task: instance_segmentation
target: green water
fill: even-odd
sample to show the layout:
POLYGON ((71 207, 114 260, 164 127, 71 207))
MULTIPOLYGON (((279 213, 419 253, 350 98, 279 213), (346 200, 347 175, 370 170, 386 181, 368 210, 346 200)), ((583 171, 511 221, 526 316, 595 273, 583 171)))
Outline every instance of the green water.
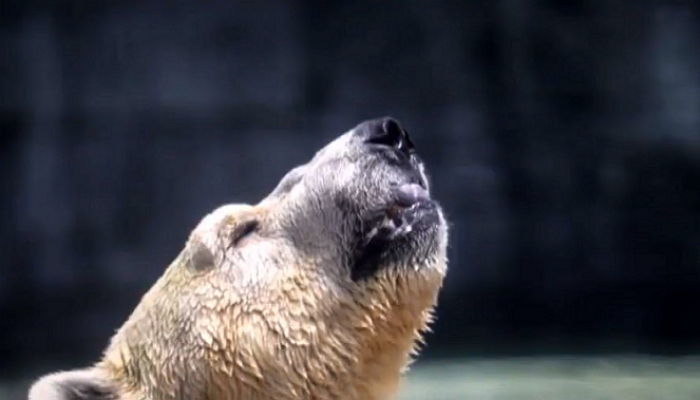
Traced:
MULTIPOLYGON (((435 360, 417 362, 406 377, 398 400, 584 400, 700 400, 700 357, 684 357, 668 358, 635 356, 631 357, 618 356, 614 357, 533 357, 490 359, 435 360)), ((25 399, 28 380, 0 383, 0 400, 18 400, 25 399)))
POLYGON ((415 400, 419 399, 440 400, 472 399, 479 400, 675 400, 700 400, 700 358, 602 357, 598 358, 576 357, 527 358, 489 359, 417 363, 407 376, 398 400, 415 400))

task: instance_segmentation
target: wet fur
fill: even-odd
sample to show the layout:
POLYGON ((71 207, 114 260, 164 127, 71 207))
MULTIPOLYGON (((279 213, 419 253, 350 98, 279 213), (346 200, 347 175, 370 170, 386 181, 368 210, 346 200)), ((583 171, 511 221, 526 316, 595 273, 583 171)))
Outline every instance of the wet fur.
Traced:
MULTIPOLYGON (((183 250, 143 298, 137 308, 112 339, 101 361, 91 368, 46 376, 33 385, 29 400, 192 400, 321 399, 376 400, 390 398, 396 391, 402 371, 430 321, 433 306, 446 269, 446 231, 443 224, 425 236, 410 257, 383 260, 386 264, 369 279, 353 280, 344 268, 357 243, 350 241, 328 242, 335 235, 345 238, 356 230, 345 215, 324 204, 330 200, 324 191, 309 197, 307 191, 317 187, 295 185, 305 169, 293 170, 269 197, 257 205, 225 205, 204 218, 192 233, 183 250)), ((333 151, 325 149, 314 160, 324 163, 333 151)))

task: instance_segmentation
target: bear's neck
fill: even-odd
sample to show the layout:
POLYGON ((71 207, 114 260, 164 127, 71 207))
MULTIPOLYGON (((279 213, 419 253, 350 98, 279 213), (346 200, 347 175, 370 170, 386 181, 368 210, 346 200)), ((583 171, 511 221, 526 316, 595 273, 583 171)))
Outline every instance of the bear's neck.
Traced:
POLYGON ((364 299, 358 299, 350 292, 329 294, 328 286, 290 276, 288 281, 281 281, 278 293, 266 301, 255 300, 255 306, 242 301, 207 293, 208 302, 198 298, 196 312, 184 312, 182 280, 172 279, 167 272, 146 295, 127 322, 115 336, 98 367, 106 371, 119 384, 122 400, 201 399, 231 400, 332 398, 352 400, 377 400, 389 398, 399 384, 400 376, 423 329, 427 326, 435 299, 436 287, 417 288, 402 296, 372 292, 364 299), (341 299, 333 303, 328 298, 341 299), (177 291, 178 297, 169 296, 177 291))

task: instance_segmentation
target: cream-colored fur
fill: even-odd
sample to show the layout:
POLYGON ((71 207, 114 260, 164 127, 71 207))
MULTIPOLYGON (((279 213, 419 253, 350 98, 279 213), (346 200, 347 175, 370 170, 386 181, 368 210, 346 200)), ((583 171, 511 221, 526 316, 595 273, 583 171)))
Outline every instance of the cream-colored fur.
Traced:
POLYGON ((344 288, 328 277, 325 257, 311 258, 288 254, 279 259, 297 260, 293 264, 277 262, 267 254, 278 254, 270 247, 287 248, 270 240, 243 239, 238 247, 226 247, 227 239, 241 221, 254 216, 263 220, 265 211, 255 207, 233 205, 222 207, 205 218, 193 232, 185 248, 141 302, 124 326, 118 331, 97 368, 116 382, 122 400, 187 398, 192 399, 387 399, 396 391, 401 371, 427 323, 445 270, 444 254, 435 258, 429 268, 412 268, 407 275, 388 268, 381 272, 385 275, 366 288, 358 289, 352 281, 344 288), (208 251, 218 268, 200 272, 188 266, 195 251, 208 251))
POLYGON ((29 400, 386 400, 396 392, 401 375, 429 323, 446 268, 447 228, 438 205, 427 198, 428 185, 421 163, 413 156, 409 139, 393 119, 366 121, 325 147, 306 165, 292 170, 266 199, 257 205, 226 205, 206 216, 192 232, 183 250, 149 291, 111 341, 101 360, 91 368, 48 375, 30 389, 29 400), (397 189, 408 184, 404 197, 413 195, 415 203, 397 202, 397 189), (377 143, 377 134, 388 136, 377 143))

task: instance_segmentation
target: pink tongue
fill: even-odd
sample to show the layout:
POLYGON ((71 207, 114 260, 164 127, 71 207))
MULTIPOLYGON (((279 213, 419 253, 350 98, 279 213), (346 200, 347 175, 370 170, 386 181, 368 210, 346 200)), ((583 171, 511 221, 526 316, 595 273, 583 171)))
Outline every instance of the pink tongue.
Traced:
POLYGON ((420 201, 424 201, 430 199, 428 192, 418 184, 413 183, 411 184, 405 184, 398 187, 397 192, 397 203, 401 206, 407 207, 412 205, 420 201))

